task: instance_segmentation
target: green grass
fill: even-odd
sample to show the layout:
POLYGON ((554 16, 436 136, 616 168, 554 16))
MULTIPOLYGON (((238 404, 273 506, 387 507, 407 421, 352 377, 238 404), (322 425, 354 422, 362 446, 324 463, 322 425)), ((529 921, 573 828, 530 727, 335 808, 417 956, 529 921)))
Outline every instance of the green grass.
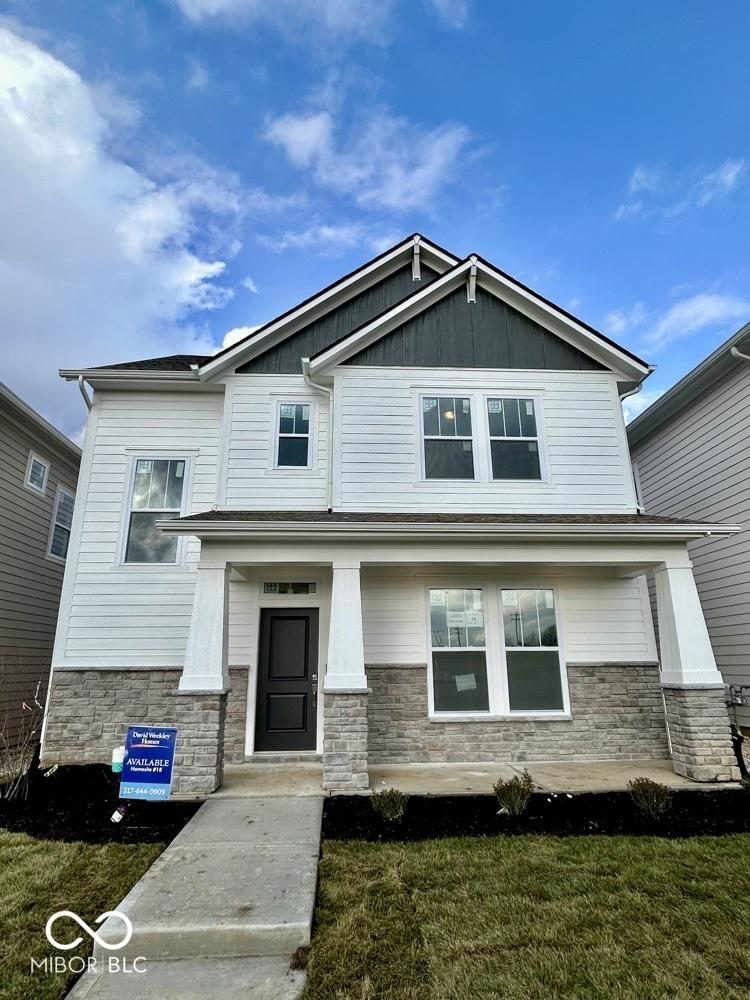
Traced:
POLYGON ((626 837, 542 837, 437 840, 414 844, 325 843, 305 1000, 537 1000, 541 997, 614 1000, 737 1000, 750 997, 750 834, 720 838, 666 839, 626 837))
MULTIPOLYGON (((41 959, 50 954, 89 955, 91 940, 86 936, 77 950, 56 953, 45 937, 44 928, 50 915, 59 909, 71 909, 92 927, 96 917, 106 910, 115 907, 164 849, 165 845, 89 844, 40 840, 0 829, 0 1000, 58 1000, 65 995, 69 978, 64 975, 46 975, 39 971, 30 972, 30 957, 41 959)), ((61 926, 56 933, 61 936, 70 930, 61 926)))

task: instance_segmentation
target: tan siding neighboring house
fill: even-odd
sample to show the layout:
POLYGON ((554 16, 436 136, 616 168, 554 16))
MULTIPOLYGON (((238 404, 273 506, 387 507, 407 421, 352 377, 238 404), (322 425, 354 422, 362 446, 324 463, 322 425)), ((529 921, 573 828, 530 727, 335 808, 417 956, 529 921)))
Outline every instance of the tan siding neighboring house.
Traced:
POLYGON ((49 671, 65 563, 59 554, 64 551, 70 500, 75 494, 81 451, 0 383, 0 727, 12 741, 18 731, 22 702, 32 700, 38 681, 44 694, 49 671), (52 539, 58 512, 58 499, 62 493, 60 522, 54 546, 52 539), (35 464, 32 472, 31 456, 35 464))
MULTIPOLYGON (((697 539, 689 544, 690 556, 717 663, 727 685, 750 685, 750 364, 730 353, 733 345, 747 352, 750 346, 750 324, 723 345, 627 427, 640 486, 641 498, 649 514, 741 524, 744 532, 730 537, 697 539)), ((740 723, 750 725, 750 705, 737 709, 740 723)))

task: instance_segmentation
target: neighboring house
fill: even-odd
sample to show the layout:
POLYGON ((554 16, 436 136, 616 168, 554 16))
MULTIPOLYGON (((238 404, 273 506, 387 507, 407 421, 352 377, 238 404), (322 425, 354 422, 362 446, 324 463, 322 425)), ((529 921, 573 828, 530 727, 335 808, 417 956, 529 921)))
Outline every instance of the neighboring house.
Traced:
POLYGON ((650 372, 647 364, 477 256, 458 259, 424 238, 413 236, 213 357, 176 356, 61 373, 94 388, 56 645, 43 755, 48 762, 108 761, 129 723, 174 724, 180 729, 176 789, 181 794, 210 792, 221 782, 223 762, 322 755, 324 787, 337 790, 367 787, 369 763, 667 758, 666 705, 675 769, 701 781, 736 775, 721 682, 706 633, 687 552, 690 540, 733 528, 638 515, 620 399, 650 372), (663 656, 660 676, 644 573, 656 571, 663 656))
POLYGON ((750 530, 750 418, 750 323, 736 333, 639 416, 628 427, 628 436, 642 501, 648 513, 692 519, 730 521, 746 529, 738 536, 698 538, 689 544, 689 552, 717 664, 730 691, 738 724, 750 727, 750 530))
POLYGON ((38 683, 40 702, 44 699, 52 655, 58 609, 71 527, 81 450, 0 382, 0 743, 17 741, 26 701, 31 715, 38 683))

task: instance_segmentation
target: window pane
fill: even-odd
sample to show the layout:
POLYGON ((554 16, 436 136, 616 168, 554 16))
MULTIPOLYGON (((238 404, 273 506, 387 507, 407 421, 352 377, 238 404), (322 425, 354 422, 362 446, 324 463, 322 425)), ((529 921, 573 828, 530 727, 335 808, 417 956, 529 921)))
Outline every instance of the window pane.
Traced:
POLYGON ((489 707, 486 660, 485 653, 481 651, 453 652, 448 651, 433 652, 433 679, 434 707, 436 712, 467 712, 488 711, 489 707))
POLYGON ((456 398, 455 402, 456 422, 457 434, 460 436, 466 436, 470 437, 472 433, 470 401, 468 398, 456 398))
POLYGON ((294 433, 295 427, 295 408, 294 404, 280 404, 279 431, 282 434, 290 434, 294 433))
POLYGON ((425 436, 438 435, 439 433, 438 407, 436 398, 423 398, 423 426, 425 436))
POLYGON ((533 400, 529 399, 519 399, 521 426, 521 432, 523 436, 536 436, 537 432, 533 400))
POLYGON ((455 441, 443 440, 425 440, 425 473, 427 479, 474 479, 473 455, 471 441, 459 440, 455 441))
POLYGON ((59 525, 55 525, 52 538, 50 549, 51 554, 64 559, 67 554, 70 534, 69 530, 59 525))
POLYGON ((72 524, 72 520, 74 505, 74 499, 66 493, 60 493, 58 499, 55 521, 64 528, 69 529, 72 524))
POLYGON ((29 484, 42 491, 45 484, 46 469, 43 463, 40 462, 33 458, 32 460, 29 472, 29 484))
POLYGON ((447 607, 446 590, 431 590, 430 595, 430 609, 431 641, 432 647, 445 647, 449 646, 447 622, 447 607))
POLYGON ((133 509, 139 509, 146 508, 148 505, 153 462, 149 460, 142 459, 137 461, 134 482, 133 500, 132 505, 133 509))
POLYGON ((505 416, 506 435, 510 437, 516 437, 520 436, 519 400, 514 398, 503 398, 503 405, 505 416))
POLYGON ((503 415, 503 401, 500 399, 488 399, 488 413, 489 431, 491 436, 505 436, 505 427, 503 415))
POLYGON ((170 519, 179 515, 175 513, 135 511, 131 513, 125 559, 126 562, 149 563, 172 563, 176 562, 177 537, 166 535, 154 527, 156 520, 170 519))
POLYGON ((439 411, 440 435, 446 437, 452 437, 456 435, 456 414, 455 409, 456 401, 454 397, 441 397, 439 400, 439 411))
POLYGON ((519 593, 519 602, 524 646, 540 646, 540 641, 539 626, 537 612, 536 591, 532 590, 521 590, 519 593))
POLYGON ((154 460, 151 479, 151 484, 148 503, 148 507, 152 509, 164 509, 166 506, 166 493, 169 463, 169 460, 154 460))
POLYGON ((309 438, 279 438, 278 466, 282 467, 306 467, 308 463, 308 444, 309 438))
POLYGON ((506 647, 517 647, 523 645, 523 636, 521 626, 521 619, 518 592, 514 590, 502 590, 502 606, 505 642, 506 647))
POLYGON ((185 461, 172 460, 169 463, 167 489, 165 507, 169 509, 180 510, 182 503, 183 488, 185 477, 185 461))
POLYGON ((539 590, 537 593, 537 604, 541 635, 541 646, 557 646, 558 642, 555 615, 553 590, 539 590))
POLYGON ((295 408, 295 432, 298 434, 309 434, 309 405, 305 404, 298 404, 295 408))
POLYGON ((510 707, 512 711, 542 711, 560 710, 564 707, 558 653, 545 651, 527 651, 515 650, 507 653, 507 665, 510 707))
POLYGON ((541 479, 541 472, 537 442, 517 441, 500 441, 494 440, 490 442, 491 448, 493 479, 528 479, 537 480, 541 479))

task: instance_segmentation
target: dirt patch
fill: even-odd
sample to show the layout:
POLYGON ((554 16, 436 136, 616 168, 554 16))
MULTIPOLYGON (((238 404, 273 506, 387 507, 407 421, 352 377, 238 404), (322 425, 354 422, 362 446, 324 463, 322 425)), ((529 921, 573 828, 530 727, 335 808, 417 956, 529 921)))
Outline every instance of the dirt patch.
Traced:
POLYGON ((119 778, 105 765, 62 766, 49 776, 39 775, 33 779, 29 798, 24 803, 0 799, 0 827, 46 840, 81 841, 88 843, 169 843, 194 815, 201 802, 150 802, 128 801, 125 817, 118 823, 113 823, 110 818, 119 804, 119 778))
POLYGON ((493 796, 410 796, 402 818, 389 822, 374 810, 369 796, 336 796, 325 800, 322 833, 325 840, 420 841, 444 837, 543 834, 562 836, 583 835, 637 835, 675 837, 702 835, 719 835, 750 832, 750 792, 743 789, 709 790, 689 789, 674 792, 670 809, 663 817, 654 820, 640 812, 627 792, 563 794, 537 793, 533 795, 525 812, 519 818, 498 814, 499 805, 493 796))

